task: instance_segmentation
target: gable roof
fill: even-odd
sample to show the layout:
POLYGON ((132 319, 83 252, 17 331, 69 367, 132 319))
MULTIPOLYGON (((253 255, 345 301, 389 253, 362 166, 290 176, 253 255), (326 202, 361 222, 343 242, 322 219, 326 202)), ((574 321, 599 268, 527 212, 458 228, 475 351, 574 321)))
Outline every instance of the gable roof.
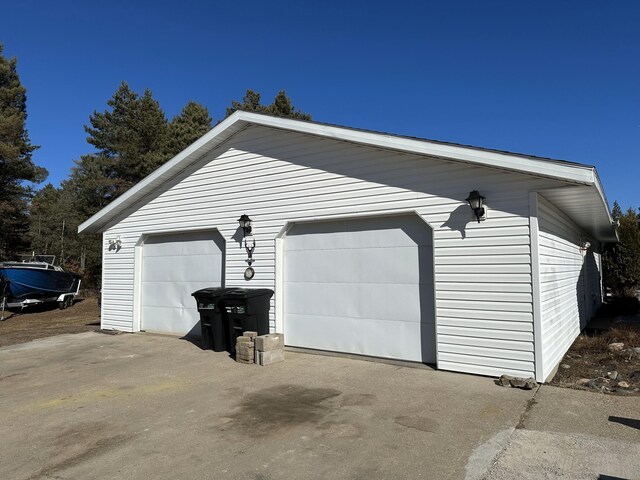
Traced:
POLYGON ((583 229, 600 241, 617 242, 617 237, 604 192, 595 167, 576 163, 470 146, 358 129, 309 121, 297 120, 241 111, 236 111, 206 134, 79 226, 78 232, 100 232, 118 215, 153 191, 162 184, 249 125, 258 125, 339 140, 359 144, 483 166, 559 180, 580 188, 573 188, 568 195, 558 195, 555 191, 541 192, 559 207, 583 229))

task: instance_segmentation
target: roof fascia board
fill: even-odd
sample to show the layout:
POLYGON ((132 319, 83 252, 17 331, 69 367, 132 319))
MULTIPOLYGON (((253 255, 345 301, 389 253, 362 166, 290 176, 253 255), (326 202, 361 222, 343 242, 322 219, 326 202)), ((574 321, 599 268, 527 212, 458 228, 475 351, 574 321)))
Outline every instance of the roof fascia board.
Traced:
MULTIPOLYGON (((594 184, 599 194, 600 198, 607 213, 608 219, 613 226, 614 221, 610 211, 608 201, 602 185, 598 173, 594 168, 594 177, 595 179, 594 184)), ((617 230, 616 232, 616 238, 617 236, 617 230)))

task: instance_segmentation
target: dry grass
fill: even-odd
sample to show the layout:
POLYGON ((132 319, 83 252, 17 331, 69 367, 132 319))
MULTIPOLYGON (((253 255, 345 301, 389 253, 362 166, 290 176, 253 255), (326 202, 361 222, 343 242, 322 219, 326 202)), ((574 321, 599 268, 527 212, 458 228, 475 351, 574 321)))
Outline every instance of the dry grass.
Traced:
POLYGON ((632 325, 617 325, 608 330, 583 333, 578 337, 562 360, 561 366, 550 384, 558 386, 573 388, 587 388, 579 386, 575 383, 582 379, 593 379, 600 386, 600 390, 609 393, 640 394, 640 354, 634 351, 633 347, 640 347, 640 324, 632 325), (609 347, 610 343, 624 343, 623 351, 611 351, 609 347), (628 383, 629 388, 617 387, 620 381, 628 383), (618 372, 618 377, 614 379, 608 377, 611 372, 618 372), (563 364, 570 368, 562 368, 563 364))
POLYGON ((622 342, 626 347, 640 346, 640 329, 631 325, 624 325, 620 326, 616 326, 607 331, 589 334, 583 333, 576 339, 569 352, 578 354, 587 352, 592 353, 600 352, 603 353, 608 353, 608 348, 609 344, 622 342))
POLYGON ((27 342, 37 339, 67 333, 77 333, 96 330, 100 328, 100 309, 97 303, 97 298, 80 299, 71 307, 61 311, 55 306, 26 309, 21 312, 5 312, 6 319, 0 323, 0 347, 27 342))
POLYGON ((551 384, 571 388, 595 388, 606 393, 633 394, 640 394, 640 355, 633 347, 640 347, 640 301, 636 297, 613 298, 600 308, 592 325, 598 330, 587 330, 579 335, 560 363, 560 367, 551 384), (623 343, 623 350, 616 351, 610 348, 611 343, 623 343), (585 387, 576 383, 585 379, 591 380, 585 387), (623 381, 623 386, 618 385, 623 381), (629 387, 624 387, 625 382, 629 387))

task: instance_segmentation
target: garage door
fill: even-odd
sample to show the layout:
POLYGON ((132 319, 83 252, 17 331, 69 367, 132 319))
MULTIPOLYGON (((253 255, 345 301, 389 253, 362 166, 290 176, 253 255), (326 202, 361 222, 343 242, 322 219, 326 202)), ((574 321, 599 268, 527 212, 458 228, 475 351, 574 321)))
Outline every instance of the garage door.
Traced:
POLYGON ((143 252, 141 294, 141 326, 142 330, 179 334, 192 334, 199 335, 199 318, 195 301, 191 294, 196 290, 207 287, 221 286, 223 262, 224 242, 220 234, 214 231, 158 235, 151 236, 144 241, 143 252))
POLYGON ((430 227, 415 215, 381 217, 334 222, 318 222, 295 225, 287 234, 284 243, 284 331, 287 344, 301 347, 429 363, 435 363, 435 328, 434 324, 432 238, 430 227))

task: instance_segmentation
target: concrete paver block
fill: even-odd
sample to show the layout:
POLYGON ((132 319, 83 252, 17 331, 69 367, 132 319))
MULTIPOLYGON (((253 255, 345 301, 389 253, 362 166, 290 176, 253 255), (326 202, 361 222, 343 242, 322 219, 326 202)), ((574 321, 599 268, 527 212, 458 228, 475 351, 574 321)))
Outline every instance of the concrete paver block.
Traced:
POLYGON ((276 334, 269 334, 263 335, 256 337, 255 341, 257 350, 262 352, 266 352, 280 349, 280 351, 284 349, 284 334, 274 333, 276 334))
POLYGON ((264 352, 258 351, 257 354, 257 363, 260 365, 265 366, 284 361, 284 350, 273 350, 264 352))
POLYGON ((250 359, 236 358, 237 363, 250 364, 255 364, 255 361, 252 359, 250 359))

